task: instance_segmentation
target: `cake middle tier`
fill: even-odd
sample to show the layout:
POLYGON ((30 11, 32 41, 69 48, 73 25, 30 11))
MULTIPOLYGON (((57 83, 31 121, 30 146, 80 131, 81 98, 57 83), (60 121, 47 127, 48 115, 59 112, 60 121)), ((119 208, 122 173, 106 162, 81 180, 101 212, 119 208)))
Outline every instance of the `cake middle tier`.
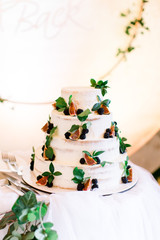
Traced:
POLYGON ((81 158, 84 158, 84 154, 83 151, 87 151, 92 154, 95 151, 104 151, 99 157, 101 161, 113 162, 117 162, 122 160, 119 158, 119 141, 116 137, 107 139, 91 140, 79 140, 75 141, 67 139, 63 139, 58 137, 54 137, 54 138, 51 142, 50 146, 53 148, 55 155, 55 162, 62 162, 67 163, 73 165, 79 164, 81 158))
POLYGON ((57 126, 57 130, 56 131, 58 136, 64 138, 64 134, 67 132, 68 132, 72 125, 83 125, 84 123, 91 122, 91 126, 89 128, 89 133, 87 133, 86 138, 89 139, 96 139, 103 138, 103 136, 105 132, 106 129, 111 127, 112 118, 112 114, 106 115, 90 114, 85 122, 80 122, 76 116, 75 117, 71 116, 66 116, 61 112, 56 111, 58 110, 53 110, 51 114, 51 122, 55 125, 53 126, 57 126))

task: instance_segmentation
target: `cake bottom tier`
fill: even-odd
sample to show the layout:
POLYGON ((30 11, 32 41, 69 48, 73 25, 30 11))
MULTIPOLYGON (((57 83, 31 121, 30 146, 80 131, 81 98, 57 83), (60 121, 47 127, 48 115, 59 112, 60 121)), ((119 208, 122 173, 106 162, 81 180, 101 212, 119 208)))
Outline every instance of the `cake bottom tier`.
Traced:
MULTIPOLYGON (((104 167, 103 168, 100 164, 98 165, 89 166, 87 165, 82 165, 80 164, 75 166, 71 165, 64 164, 64 162, 52 162, 55 168, 55 171, 59 171, 63 174, 59 176, 56 176, 52 184, 56 187, 71 189, 77 189, 77 184, 75 184, 72 180, 73 177, 74 179, 73 171, 75 167, 79 167, 78 168, 83 170, 85 173, 84 178, 89 177, 92 179, 97 179, 98 181, 98 186, 100 190, 105 190, 103 189, 110 190, 117 186, 121 183, 121 178, 123 174, 124 168, 124 162, 126 159, 126 154, 124 154, 124 159, 120 162, 106 163, 104 167)), ((50 161, 45 161, 41 159, 36 158, 35 171, 39 173, 40 175, 44 172, 48 171, 49 169, 50 161)), ((122 155, 120 157, 122 160, 122 155)))

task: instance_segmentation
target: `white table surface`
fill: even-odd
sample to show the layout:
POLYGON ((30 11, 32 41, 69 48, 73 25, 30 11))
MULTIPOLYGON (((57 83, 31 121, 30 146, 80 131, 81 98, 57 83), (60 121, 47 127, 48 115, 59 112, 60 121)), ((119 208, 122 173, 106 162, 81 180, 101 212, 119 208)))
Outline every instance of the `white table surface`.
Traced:
MULTIPOLYGON (((45 218, 45 221, 50 221, 54 223, 54 228, 57 232, 60 240, 160 240, 160 225, 159 221, 160 217, 160 187, 149 172, 135 165, 136 172, 138 173, 139 179, 135 187, 126 192, 114 194, 110 196, 104 197, 99 196, 96 192, 71 192, 40 196, 40 198, 50 201, 48 212, 45 218)), ((0 187, 0 197, 1 201, 0 208, 0 213, 10 210, 18 195, 5 187, 0 187)), ((27 160, 29 161, 29 154, 23 153, 17 153, 17 159, 21 165, 28 165, 27 160)), ((5 229, 0 231, 0 238, 1 240, 6 233, 7 229, 5 229)))

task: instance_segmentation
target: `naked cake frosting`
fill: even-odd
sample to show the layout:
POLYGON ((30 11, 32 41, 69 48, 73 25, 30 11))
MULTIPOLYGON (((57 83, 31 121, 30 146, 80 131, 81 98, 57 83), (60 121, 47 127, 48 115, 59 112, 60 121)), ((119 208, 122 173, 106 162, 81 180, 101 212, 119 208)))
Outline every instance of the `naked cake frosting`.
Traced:
POLYGON ((117 122, 113 120, 109 107, 111 101, 105 97, 107 95, 108 81, 99 81, 97 82, 93 79, 91 79, 91 87, 66 87, 61 90, 61 96, 55 100, 51 114, 47 122, 42 128, 45 133, 45 140, 43 145, 41 148, 41 153, 40 157, 35 157, 33 152, 30 167, 31 170, 37 172, 37 184, 42 185, 46 185, 46 187, 55 187, 71 189, 82 191, 89 190, 111 190, 120 184, 125 184, 132 181, 132 169, 128 162, 127 149, 130 145, 126 143, 127 139, 120 136, 117 122))

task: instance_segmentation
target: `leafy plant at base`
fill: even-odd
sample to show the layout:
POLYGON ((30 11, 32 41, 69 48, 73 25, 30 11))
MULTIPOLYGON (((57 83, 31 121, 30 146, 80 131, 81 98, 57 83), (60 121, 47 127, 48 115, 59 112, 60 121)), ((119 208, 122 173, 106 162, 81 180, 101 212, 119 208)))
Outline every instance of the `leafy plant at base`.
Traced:
POLYGON ((92 106, 92 111, 97 111, 101 106, 102 105, 107 106, 105 107, 109 107, 109 105, 111 102, 111 100, 107 99, 106 99, 102 101, 100 97, 97 95, 98 103, 94 104, 93 108, 92 106))
POLYGON ((127 139, 123 137, 121 137, 123 138, 119 137, 120 147, 120 153, 122 153, 123 154, 126 150, 127 147, 131 147, 131 145, 124 142, 128 140, 127 139))
POLYGON ((49 184, 52 183, 55 177, 55 176, 59 176, 63 174, 62 173, 58 171, 55 172, 55 169, 53 163, 51 162, 49 166, 49 171, 47 171, 43 173, 42 172, 42 176, 47 176, 48 178, 48 182, 49 184))
POLYGON ((32 192, 30 191, 28 192, 22 196, 20 196, 14 204, 11 211, 10 212, 5 214, 3 218, 0 221, 0 229, 2 229, 8 225, 9 225, 8 233, 4 236, 3 240, 29 240, 33 239, 37 240, 44 239, 53 240, 57 240, 58 238, 57 232, 51 229, 53 226, 53 224, 49 222, 45 223, 43 223, 43 219, 47 212, 47 205, 43 202, 37 202, 36 195, 32 192))
POLYGON ((109 86, 107 86, 108 82, 108 80, 105 81, 99 80, 97 83, 95 79, 90 79, 91 87, 95 87, 96 88, 101 89, 102 96, 104 96, 107 92, 107 88, 109 88, 109 86))

